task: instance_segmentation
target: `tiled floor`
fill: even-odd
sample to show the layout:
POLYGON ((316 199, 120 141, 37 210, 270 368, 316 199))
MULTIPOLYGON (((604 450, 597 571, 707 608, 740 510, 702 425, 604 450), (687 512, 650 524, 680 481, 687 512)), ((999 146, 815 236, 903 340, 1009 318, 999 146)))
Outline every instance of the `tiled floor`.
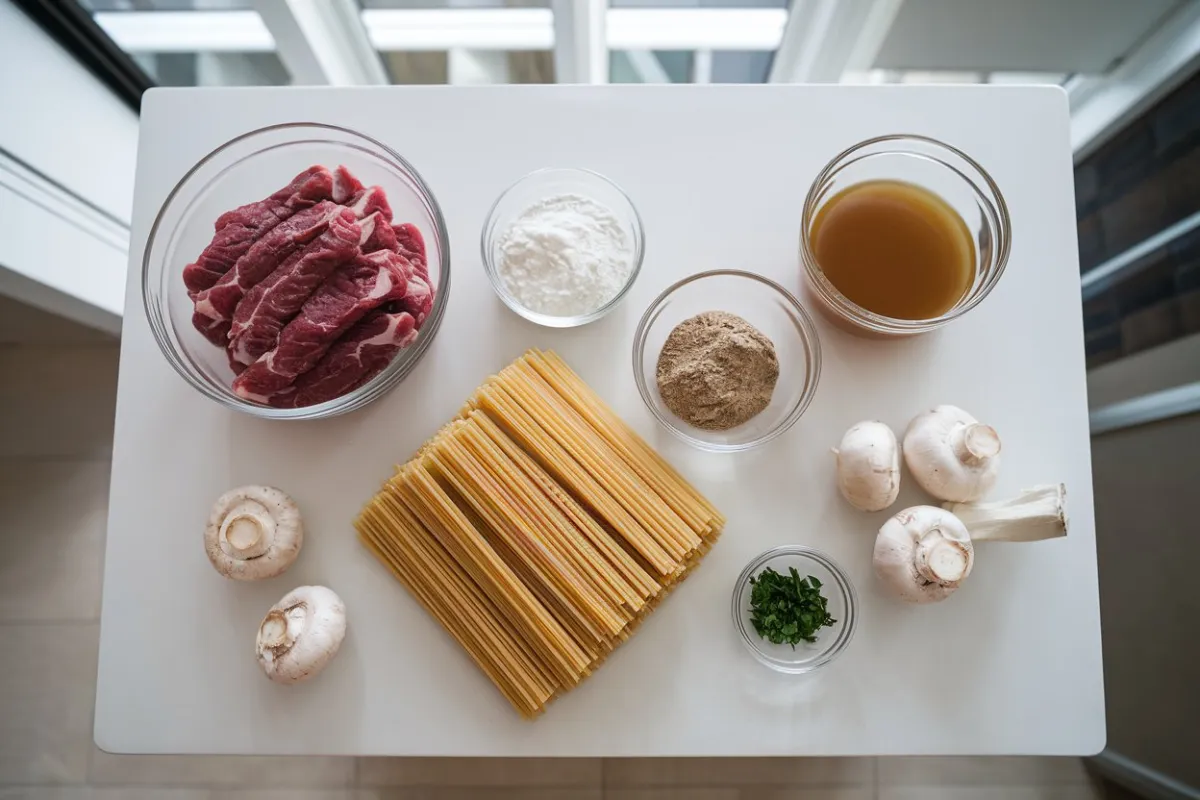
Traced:
POLYGON ((93 747, 91 733, 108 476, 116 384, 117 344, 100 336, 0 300, 0 464, 0 800, 467 800, 867 800, 1086 800, 1100 797, 1078 759, 758 759, 700 760, 574 759, 490 760, 174 757, 112 756, 93 747))

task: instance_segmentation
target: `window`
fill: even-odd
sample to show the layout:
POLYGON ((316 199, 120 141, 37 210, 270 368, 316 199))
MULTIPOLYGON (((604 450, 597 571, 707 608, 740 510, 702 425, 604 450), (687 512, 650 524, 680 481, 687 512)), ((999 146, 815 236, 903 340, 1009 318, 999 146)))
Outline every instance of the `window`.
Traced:
POLYGON ((292 81, 276 52, 274 40, 249 0, 77 0, 93 17, 102 29, 159 85, 184 86, 284 85, 292 81))

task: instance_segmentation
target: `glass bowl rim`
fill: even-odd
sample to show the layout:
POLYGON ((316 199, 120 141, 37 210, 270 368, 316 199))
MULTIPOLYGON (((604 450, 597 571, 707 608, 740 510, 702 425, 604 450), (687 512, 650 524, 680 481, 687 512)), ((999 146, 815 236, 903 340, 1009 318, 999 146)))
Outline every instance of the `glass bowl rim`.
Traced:
MULTIPOLYGON (((291 420, 327 418, 352 411, 381 397, 401 381, 424 356, 440 327, 447 306, 451 277, 449 241, 446 222, 436 197, 419 171, 393 148, 378 139, 348 127, 313 121, 295 121, 258 127, 230 138, 201 157, 176 182, 160 206, 148 233, 142 256, 140 287, 144 312, 153 337, 163 355, 180 377, 201 394, 227 408, 261 418, 291 420), (202 168, 236 145, 266 134, 304 129, 337 132, 369 143, 379 148, 401 168, 414 183, 432 217, 440 254, 437 289, 432 308, 422 324, 422 333, 428 328, 428 336, 419 335, 406 358, 401 358, 399 354, 377 375, 365 384, 347 393, 322 403, 295 409, 274 408, 253 403, 215 391, 204 381, 193 375, 190 366, 183 363, 165 331, 163 316, 151 303, 152 262, 151 255, 162 228, 166 214, 182 191, 202 168)), ((298 144, 328 144, 355 148, 353 143, 330 139, 308 139, 281 142, 268 149, 298 144)), ((232 165, 221 170, 199 189, 206 189, 227 172, 232 165)), ((237 164, 261 154, 263 149, 241 156, 233 163, 237 164)), ((181 218, 186 215, 195 197, 181 210, 181 218)))
POLYGON ((633 343, 633 367, 635 382, 643 401, 652 414, 664 427, 678 438, 697 448, 711 452, 729 453, 746 451, 774 440, 791 428, 804 413, 815 396, 820 379, 822 359, 819 337, 813 319, 797 298, 782 285, 760 274, 738 269, 714 269, 693 274, 671 284, 651 302, 642 316, 635 331, 633 343), (799 333, 806 355, 806 370, 811 379, 808 388, 781 422, 755 439, 735 444, 707 442, 692 436, 659 411, 652 399, 650 388, 643 374, 646 340, 654 313, 678 290, 690 284, 711 277, 729 277, 754 280, 779 294, 794 312, 799 322, 799 333))
POLYGON ((915 133, 895 133, 865 139, 845 149, 830 159, 814 179, 804 200, 800 232, 800 254, 806 277, 813 282, 838 315, 859 326, 886 333, 922 333, 941 327, 971 311, 988 296, 1005 272, 1011 249, 1011 219, 1004 195, 990 173, 975 159, 960 149, 937 138, 915 133), (981 177, 992 198, 984 196, 977 185, 954 166, 934 159, 938 165, 955 173, 964 180, 992 212, 997 230, 997 248, 994 268, 978 294, 935 318, 923 320, 910 320, 891 317, 870 311, 848 299, 825 277, 809 244, 809 231, 819 190, 832 176, 857 160, 846 161, 857 152, 886 142, 916 142, 942 150, 963 161, 981 177))
POLYGON ((803 545, 780 545, 764 551, 749 561, 740 573, 734 585, 731 601, 731 613, 734 625, 743 643, 757 661, 774 670, 790 674, 804 674, 812 672, 831 662, 849 646, 857 627, 858 617, 858 598, 852 582, 843 569, 828 555, 822 551, 803 545), (843 597, 847 620, 839 620, 843 625, 834 642, 813 660, 802 665, 786 665, 771 659, 764 653, 751 637, 752 628, 740 609, 742 592, 752 574, 772 560, 782 556, 799 556, 819 564, 832 574, 843 597))
POLYGON ((480 247, 485 273, 494 291, 509 309, 528 320, 545 327, 558 328, 569 328, 578 327, 600 319, 614 309, 629 292, 640 274, 644 260, 646 235, 643 221, 636 205, 626 191, 616 182, 600 172, 585 167, 549 166, 530 171, 507 186, 496 198, 485 217, 480 236, 480 247), (489 232, 493 226, 493 221, 502 202, 520 185, 531 179, 545 176, 552 173, 576 173, 600 180, 615 190, 632 212, 635 235, 635 253, 630 273, 625 283, 617 294, 602 306, 586 314, 559 316, 537 312, 525 307, 509 292, 500 279, 489 246, 489 232))

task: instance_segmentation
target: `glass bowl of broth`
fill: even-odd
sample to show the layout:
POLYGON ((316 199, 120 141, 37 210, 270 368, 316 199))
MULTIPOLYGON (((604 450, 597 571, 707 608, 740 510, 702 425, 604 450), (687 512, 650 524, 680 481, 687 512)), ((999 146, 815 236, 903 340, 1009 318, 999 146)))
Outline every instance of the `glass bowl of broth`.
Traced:
POLYGON ((906 336, 936 329, 969 312, 991 292, 1004 272, 1010 251, 1011 228, 1007 206, 998 185, 981 165, 957 148, 927 136, 903 134, 878 137, 856 144, 836 156, 817 176, 804 203, 800 249, 808 287, 823 312, 846 329, 875 336, 906 336))

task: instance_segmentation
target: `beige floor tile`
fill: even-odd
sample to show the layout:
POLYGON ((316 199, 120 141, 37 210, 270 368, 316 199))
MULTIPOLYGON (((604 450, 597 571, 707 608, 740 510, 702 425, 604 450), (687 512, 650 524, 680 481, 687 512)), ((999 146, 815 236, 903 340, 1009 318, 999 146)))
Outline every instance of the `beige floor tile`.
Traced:
POLYGON ((226 788, 352 788, 354 779, 354 759, 350 757, 196 756, 112 755, 93 747, 89 781, 92 785, 157 785, 226 788))
POLYGON ((0 784, 82 783, 86 780, 97 664, 98 624, 49 624, 45 625, 0 625, 0 772, 0 784))
POLYGON ((742 800, 742 794, 738 789, 730 788, 693 788, 607 788, 604 793, 604 800, 742 800))
POLYGON ((0 373, 10 377, 0 384, 0 458, 76 458, 105 459, 110 458, 115 414, 118 350, 117 346, 42 346, 0 345, 0 373))
POLYGON ((604 763, 605 787, 761 785, 872 785, 874 778, 872 762, 870 758, 700 758, 606 759, 604 763))
POLYGON ((803 786, 791 787, 762 787, 744 788, 741 793, 741 800, 874 800, 875 796, 874 788, 870 786, 856 787, 818 788, 803 786))
POLYGON ((0 296, 0 343, 17 343, 58 344, 69 343, 80 344, 113 343, 115 338, 106 333, 86 327, 45 311, 27 305, 5 296, 0 296))
MULTIPOLYGON (((296 789, 219 789, 211 791, 210 800, 383 800, 370 790, 344 789, 296 789)), ((397 800, 425 800, 414 796, 413 798, 397 798, 397 800)))
MULTIPOLYGON (((424 792, 418 800, 603 800, 603 791, 598 787, 583 789, 559 788, 539 788, 521 787, 429 788, 415 791, 424 792)), ((405 797, 392 798, 385 789, 379 800, 410 800, 405 797)))
POLYGON ((880 787, 878 800, 1103 800, 1103 794, 1100 789, 1089 786, 1055 786, 1051 785, 1033 786, 1011 786, 971 787, 940 784, 936 785, 895 787, 880 787))
POLYGON ((879 758, 879 786, 902 786, 944 784, 964 786, 1075 784, 1087 783, 1088 777, 1081 759, 1062 757, 921 757, 889 758, 879 758))
POLYGON ((81 786, 79 787, 28 787, 0 789, 0 800, 211 800, 209 791, 202 789, 188 789, 161 787, 115 787, 97 788, 81 786))
POLYGON ((109 464, 102 462, 42 462, 0 461, 0 546, 5 554, 0 560, 0 622, 27 621, 97 620, 99 616, 104 539, 108 498, 109 464))
POLYGON ((361 758, 359 762, 359 785, 363 787, 384 786, 433 786, 442 787, 465 786, 481 787, 528 786, 568 786, 585 787, 600 786, 602 770, 600 759, 565 758, 528 758, 506 759, 472 758, 361 758))

